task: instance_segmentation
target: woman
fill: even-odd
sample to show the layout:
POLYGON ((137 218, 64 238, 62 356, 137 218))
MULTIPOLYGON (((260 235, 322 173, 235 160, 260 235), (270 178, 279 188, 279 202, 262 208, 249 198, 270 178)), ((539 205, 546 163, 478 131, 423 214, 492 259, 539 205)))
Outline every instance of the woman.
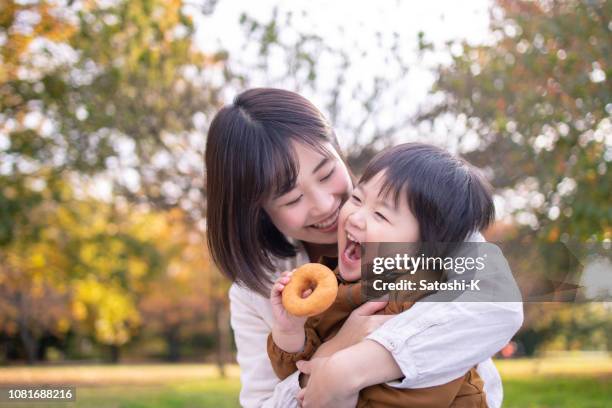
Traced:
POLYGON ((337 218, 339 209, 353 189, 350 173, 339 154, 339 148, 332 128, 319 111, 306 99, 292 92, 275 89, 252 89, 238 95, 233 104, 220 109, 210 125, 206 149, 208 243, 213 257, 223 273, 234 282, 230 290, 231 323, 234 330, 242 381, 240 401, 244 407, 293 406, 298 392, 304 406, 327 407, 354 406, 359 390, 373 384, 385 383, 402 388, 421 388, 445 383, 462 375, 475 365, 484 381, 489 406, 500 407, 502 397, 501 382, 490 357, 506 344, 522 324, 522 305, 511 303, 420 303, 398 316, 371 316, 385 303, 369 302, 356 309, 336 337, 319 349, 312 360, 299 365, 302 371, 310 375, 307 387, 300 392, 297 372, 280 383, 274 374, 266 352, 266 341, 273 319, 268 297, 271 283, 282 272, 320 257, 337 255, 337 218))

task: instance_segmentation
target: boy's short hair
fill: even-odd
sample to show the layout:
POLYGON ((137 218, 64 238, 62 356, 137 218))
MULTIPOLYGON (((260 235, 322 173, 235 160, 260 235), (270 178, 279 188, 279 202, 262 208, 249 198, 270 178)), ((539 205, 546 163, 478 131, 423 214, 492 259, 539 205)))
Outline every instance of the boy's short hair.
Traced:
POLYGON ((379 173, 384 171, 384 182, 380 193, 383 197, 391 194, 397 207, 402 193, 404 194, 410 209, 419 222, 420 242, 441 243, 445 242, 452 243, 463 242, 471 233, 483 230, 495 220, 495 212, 492 195, 492 188, 479 170, 466 161, 436 146, 419 143, 406 143, 388 149, 378 154, 368 163, 359 183, 367 182, 379 173))

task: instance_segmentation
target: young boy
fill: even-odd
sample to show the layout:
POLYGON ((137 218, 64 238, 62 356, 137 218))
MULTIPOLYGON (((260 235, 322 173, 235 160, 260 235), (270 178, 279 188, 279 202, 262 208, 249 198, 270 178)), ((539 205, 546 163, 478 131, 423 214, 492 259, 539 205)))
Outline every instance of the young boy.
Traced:
MULTIPOLYGON (((275 283, 271 292, 271 301, 276 320, 268 340, 268 353, 276 373, 282 380, 297 370, 296 361, 309 359, 320 345, 334 336, 352 311, 364 302, 361 289, 361 242, 424 242, 445 243, 462 242, 473 232, 486 228, 494 218, 494 209, 490 189, 485 181, 472 166, 441 149, 423 144, 404 144, 382 152, 370 162, 352 195, 341 209, 338 221, 338 238, 339 254, 338 265, 335 272, 339 282, 338 296, 331 307, 319 315, 307 319, 289 315, 282 306, 281 297, 283 288, 291 279, 291 272, 283 274, 275 283)), ((371 386, 361 390, 357 406, 361 408, 401 406, 420 407, 487 407, 482 381, 474 367, 463 376, 445 384, 433 387, 417 389, 397 389, 384 384, 371 386)), ((413 306, 413 300, 406 300, 396 297, 382 310, 381 314, 397 314, 413 306)))

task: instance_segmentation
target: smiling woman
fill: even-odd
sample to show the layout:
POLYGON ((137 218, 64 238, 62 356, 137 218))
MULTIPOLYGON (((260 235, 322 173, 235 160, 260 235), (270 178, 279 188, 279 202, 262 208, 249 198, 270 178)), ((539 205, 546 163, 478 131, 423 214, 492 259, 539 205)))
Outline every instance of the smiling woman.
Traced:
POLYGON ((337 218, 340 206, 347 198, 352 186, 348 170, 338 153, 338 144, 333 130, 319 111, 306 99, 292 92, 275 89, 252 89, 239 95, 233 104, 220 110, 211 124, 207 140, 206 167, 208 206, 208 240, 212 255, 224 274, 231 279, 265 296, 269 295, 270 271, 275 271, 274 258, 295 257, 297 248, 287 237, 308 243, 336 245, 337 218))

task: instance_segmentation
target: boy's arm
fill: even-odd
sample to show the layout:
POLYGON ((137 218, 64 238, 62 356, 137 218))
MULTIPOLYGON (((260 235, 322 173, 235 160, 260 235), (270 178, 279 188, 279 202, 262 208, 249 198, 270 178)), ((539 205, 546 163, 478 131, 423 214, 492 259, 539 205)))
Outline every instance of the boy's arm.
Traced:
POLYGON ((288 352, 280 348, 274 341, 272 333, 268 336, 267 343, 267 351, 274 371, 278 377, 282 380, 297 371, 296 362, 300 360, 309 360, 321 344, 321 341, 316 331, 307 324, 304 329, 305 333, 305 342, 302 350, 294 352, 288 352))
POLYGON ((265 309, 267 301, 250 290, 233 284, 229 292, 230 298, 230 318, 237 350, 237 361, 240 366, 241 389, 239 397, 241 406, 245 408, 297 408, 295 401, 295 396, 300 390, 297 373, 280 382, 273 370, 266 352, 266 343, 271 327, 266 322, 261 312, 265 309))

